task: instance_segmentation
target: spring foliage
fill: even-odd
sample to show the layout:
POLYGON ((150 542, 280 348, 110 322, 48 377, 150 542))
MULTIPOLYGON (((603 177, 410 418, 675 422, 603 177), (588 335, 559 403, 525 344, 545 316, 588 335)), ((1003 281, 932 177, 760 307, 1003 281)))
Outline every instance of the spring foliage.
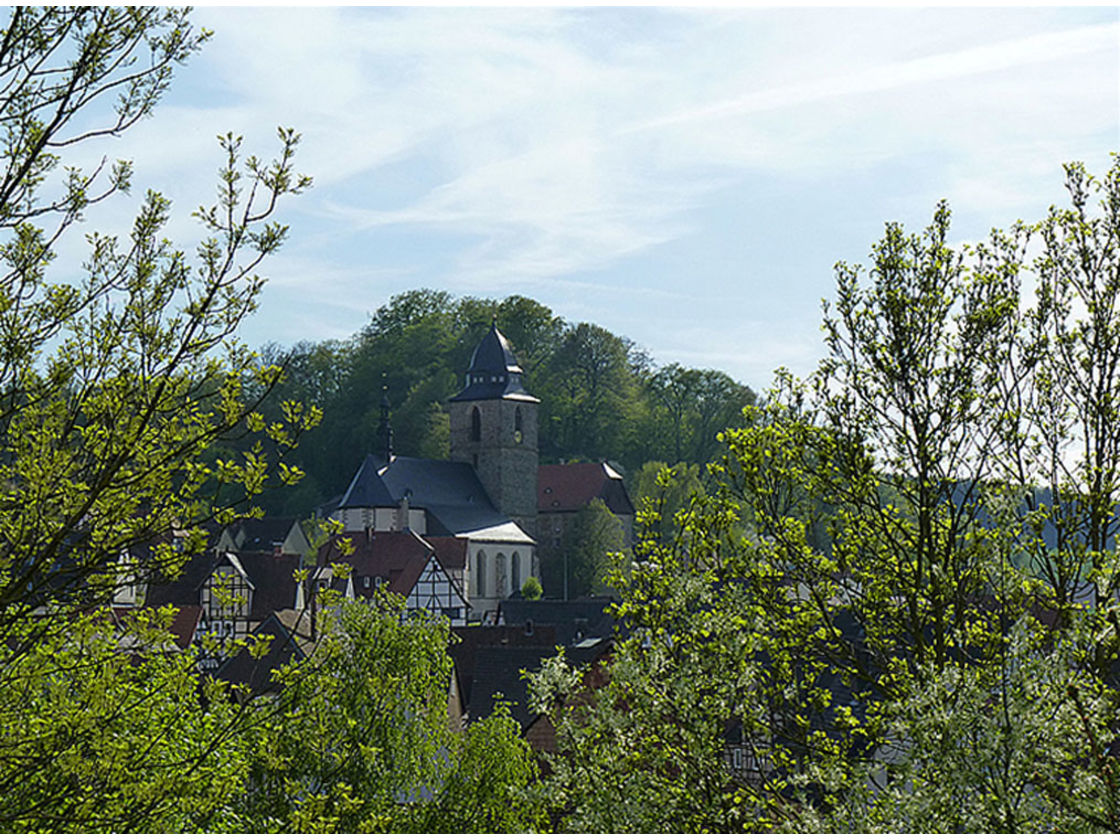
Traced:
POLYGON ((751 830, 876 831, 1088 831, 1120 828, 1115 752, 1120 624, 1116 599, 1117 426, 1112 413, 1120 335, 1120 168, 1120 161, 1100 180, 1076 164, 1065 167, 1070 201, 1036 225, 1017 225, 976 246, 950 246, 948 205, 938 205, 930 227, 915 235, 892 223, 872 250, 870 267, 837 265, 837 292, 823 323, 829 355, 806 383, 782 374, 764 405, 747 409, 742 426, 724 431, 725 456, 710 466, 711 486, 677 511, 670 541, 653 503, 643 513, 647 530, 629 577, 617 576, 616 614, 629 631, 607 667, 608 685, 574 704, 555 692, 559 659, 535 677, 537 700, 557 718, 561 751, 551 761, 555 825, 577 831, 751 830))

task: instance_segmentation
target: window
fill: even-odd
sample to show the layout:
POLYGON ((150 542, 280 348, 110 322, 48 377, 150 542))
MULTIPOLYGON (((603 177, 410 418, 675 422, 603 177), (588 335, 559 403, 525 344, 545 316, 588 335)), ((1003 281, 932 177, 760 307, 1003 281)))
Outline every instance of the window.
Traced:
POLYGON ((476 585, 475 590, 478 597, 486 597, 486 559, 484 551, 479 551, 476 557, 476 585))
POLYGON ((471 441, 481 441, 481 414, 477 406, 472 408, 471 417, 471 441))
POLYGON ((505 597, 508 595, 507 584, 507 567, 506 556, 499 552, 496 557, 495 569, 496 577, 496 588, 495 595, 499 597, 505 597))
POLYGON ((519 406, 515 411, 515 430, 518 434, 523 432, 523 425, 522 412, 519 406))
POLYGON ((511 592, 515 594, 520 591, 521 587, 520 558, 518 553, 514 551, 511 561, 511 592))

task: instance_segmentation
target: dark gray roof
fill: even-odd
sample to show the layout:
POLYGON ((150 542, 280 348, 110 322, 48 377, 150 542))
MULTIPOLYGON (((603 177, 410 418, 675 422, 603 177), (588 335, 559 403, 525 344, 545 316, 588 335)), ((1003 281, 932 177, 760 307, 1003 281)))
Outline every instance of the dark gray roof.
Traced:
POLYGON ((598 638, 611 638, 617 635, 614 619, 604 611, 613 602, 610 597, 596 596, 565 601, 546 599, 531 600, 519 598, 502 600, 499 605, 501 619, 507 626, 524 626, 529 622, 538 627, 547 626, 555 628, 556 644, 570 646, 587 639, 598 638))
POLYGON ((466 376, 464 389, 450 400, 457 401, 495 399, 510 399, 534 402, 540 402, 525 390, 522 381, 523 371, 518 364, 507 339, 499 332, 495 323, 474 351, 466 376))
MULTIPOLYGON (((299 565, 299 559, 291 556, 277 557, 271 552, 228 551, 236 558, 254 588, 251 618, 261 621, 273 611, 293 606, 297 587, 294 574, 299 565)), ((199 590, 217 568, 227 563, 226 552, 209 551, 193 557, 186 563, 180 575, 175 579, 154 581, 149 585, 145 599, 146 606, 199 604, 200 595, 199 590)))
POLYGON ((283 543, 298 520, 294 517, 263 517, 238 520, 244 538, 238 549, 248 551, 266 551, 283 543))
POLYGON ((395 458, 380 476, 391 494, 398 499, 409 493, 411 506, 424 509, 429 513, 428 533, 432 535, 451 535, 497 527, 509 522, 509 517, 499 512, 490 501, 473 467, 467 463, 401 457, 395 458))
MULTIPOLYGON (((532 646, 482 646, 475 651, 474 670, 466 706, 469 720, 477 720, 493 712, 496 695, 511 703, 510 713, 524 731, 538 717, 528 707, 528 681, 522 677, 522 671, 539 671, 543 660, 557 656, 556 647, 532 646)), ((578 666, 589 665, 609 649, 610 640, 603 639, 592 645, 565 649, 565 657, 569 663, 578 666)))
MULTIPOLYGON (((241 648, 235 656, 223 663, 216 673, 217 678, 234 685, 245 685, 253 696, 277 690, 281 687, 273 678, 273 671, 293 661, 299 662, 306 658, 300 638, 293 630, 282 622, 274 611, 253 630, 253 634, 259 636, 269 635, 273 637, 263 657, 254 657, 247 648, 241 648)), ((310 645, 310 640, 303 640, 304 644, 310 645)))
POLYGON ((385 461, 373 455, 367 455, 351 482, 347 490, 335 507, 340 508, 361 508, 394 507, 399 501, 389 492, 378 471, 385 466, 385 461))
POLYGON ((388 465, 382 460, 370 455, 365 459, 338 507, 394 507, 408 494, 410 507, 425 509, 428 514, 428 535, 447 536, 507 525, 512 520, 494 507, 472 466, 466 463, 406 457, 394 457, 388 465))

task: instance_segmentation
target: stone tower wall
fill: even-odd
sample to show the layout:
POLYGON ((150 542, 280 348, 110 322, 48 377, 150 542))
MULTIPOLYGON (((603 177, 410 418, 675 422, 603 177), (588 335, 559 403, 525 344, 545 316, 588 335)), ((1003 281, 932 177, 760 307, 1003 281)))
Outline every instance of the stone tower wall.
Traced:
POLYGON ((450 459, 472 464, 492 501, 499 511, 509 516, 531 536, 536 537, 538 450, 538 403, 506 399, 459 401, 450 403, 450 459), (481 418, 480 440, 472 440, 472 410, 477 407, 481 418), (522 440, 518 442, 515 436, 517 411, 521 413, 522 440))

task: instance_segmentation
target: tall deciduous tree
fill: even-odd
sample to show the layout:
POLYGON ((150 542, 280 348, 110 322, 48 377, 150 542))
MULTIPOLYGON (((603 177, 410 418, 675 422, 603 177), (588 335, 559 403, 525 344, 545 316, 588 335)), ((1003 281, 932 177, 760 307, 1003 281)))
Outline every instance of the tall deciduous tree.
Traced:
POLYGON ((289 403, 269 424, 246 396, 247 387, 267 388, 279 371, 260 367, 236 339, 237 326, 253 308, 262 284, 258 264, 281 245, 287 229, 270 218, 283 196, 302 191, 311 181, 292 170, 298 135, 282 129, 279 154, 271 163, 242 155, 240 138, 225 136, 217 202, 195 213, 205 232, 194 265, 163 236, 170 204, 156 192, 147 193, 127 236, 88 234, 89 254, 83 266, 55 266, 55 247, 97 201, 127 189, 132 166, 122 161, 87 173, 64 163, 64 150, 91 137, 119 133, 150 113, 178 65, 205 41, 182 9, 26 8, 7 10, 0 39, 0 112, 5 148, 0 194, 0 582, 0 693, 9 718, 0 729, 4 789, 0 820, 8 830, 173 829, 196 827, 184 802, 198 815, 219 800, 227 772, 236 777, 240 760, 226 752, 235 716, 218 691, 198 687, 190 658, 168 654, 171 638, 151 615, 137 617, 132 628, 118 629, 107 612, 85 613, 107 602, 119 584, 174 571, 201 542, 197 527, 181 547, 165 541, 153 552, 145 551, 159 536, 231 514, 228 504, 254 496, 272 475, 291 482, 297 475, 276 461, 317 418, 311 408, 289 403), (221 440, 233 445, 252 432, 264 432, 264 441, 213 463, 205 453, 221 440))
POLYGON ((539 827, 541 808, 528 794, 536 775, 536 765, 515 723, 504 708, 460 731, 448 715, 453 677, 448 624, 429 616, 402 619, 403 599, 381 591, 370 604, 344 601, 323 616, 327 624, 321 643, 306 660, 283 667, 276 676, 282 687, 274 707, 265 710, 272 720, 255 745, 248 782, 237 797, 239 819, 231 819, 225 830, 430 832, 525 831, 539 827))
MULTIPOLYGON (((263 281, 255 270, 283 241, 287 228, 269 219, 281 197, 307 188, 310 180, 292 171, 297 134, 281 130, 279 155, 271 164, 240 154, 241 138, 222 137, 224 156, 217 202, 195 213, 206 232, 195 267, 162 236, 171 208, 164 197, 148 192, 128 238, 90 234, 90 254, 82 272, 66 271, 69 281, 50 280, 54 245, 96 199, 127 187, 129 166, 118 162, 100 193, 96 175, 68 167, 58 186, 59 150, 97 134, 120 132, 148 113, 168 83, 172 66, 195 51, 205 36, 193 33, 184 11, 149 9, 16 9, 9 13, 0 50, 7 171, 0 189, 0 228, 9 232, 0 249, 5 272, 0 283, 0 428, 3 432, 0 505, 0 605, 10 616, 25 615, 65 591, 67 599, 98 604, 128 570, 117 562, 124 551, 174 527, 188 528, 214 513, 215 494, 235 484, 244 496, 259 491, 270 468, 264 446, 210 466, 201 454, 218 439, 241 435, 265 423, 243 396, 246 382, 274 382, 278 371, 259 367, 233 339, 240 321, 252 310, 263 281), (93 128, 99 103, 115 96, 115 111, 102 128, 93 128), (67 134, 80 113, 83 130, 67 134)), ((315 417, 293 403, 271 431, 272 444, 283 453, 315 417)), ((156 554, 158 564, 175 564, 171 551, 156 554)))
POLYGON ((915 236, 892 224, 873 249, 870 270, 839 264, 837 300, 825 317, 829 355, 807 386, 784 375, 764 405, 750 411, 745 427, 726 431, 727 457, 713 466, 714 484, 679 520, 678 538, 668 543, 652 533, 637 547, 635 566, 615 610, 631 632, 607 667, 609 683, 588 702, 559 708, 549 690, 559 666, 554 664, 536 680, 541 700, 553 699, 562 749, 547 783, 556 786, 558 824, 585 830, 659 830, 666 819, 697 828, 967 831, 1116 829, 1120 813, 1112 743, 1120 628, 1115 618, 1113 436, 1108 389, 1120 334, 1113 325, 1120 163, 1100 182, 1067 167, 1072 209, 1054 209, 1042 224, 1013 228, 972 249, 950 247, 948 209, 939 205, 930 228, 915 236), (1034 301, 1021 294, 1021 276, 1033 269, 1040 283, 1034 301), (1074 603, 1079 583, 1093 582, 1100 600, 1074 603), (1039 236, 1042 254, 1032 265, 1024 259, 1028 236, 1039 236), (622 761, 626 780, 609 779, 605 770, 622 761), (814 522, 825 524, 823 542, 811 534, 814 522))

